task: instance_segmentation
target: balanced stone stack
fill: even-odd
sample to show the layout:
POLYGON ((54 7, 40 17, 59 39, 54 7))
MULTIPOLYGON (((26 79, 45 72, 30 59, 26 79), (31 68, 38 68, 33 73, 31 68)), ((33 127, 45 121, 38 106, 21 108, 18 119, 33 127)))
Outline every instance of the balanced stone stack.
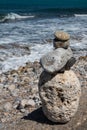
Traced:
POLYGON ((73 53, 70 47, 69 48, 69 43, 70 35, 65 32, 58 31, 54 33, 55 39, 53 40, 53 44, 55 48, 54 50, 50 52, 43 56, 40 60, 40 62, 44 70, 41 75, 40 77, 39 84, 39 93, 42 103, 42 108, 45 115, 48 119, 54 122, 65 123, 69 121, 75 114, 77 111, 81 94, 81 89, 79 81, 75 74, 72 70, 70 70, 71 67, 75 62, 76 61, 74 57, 73 58, 73 53))

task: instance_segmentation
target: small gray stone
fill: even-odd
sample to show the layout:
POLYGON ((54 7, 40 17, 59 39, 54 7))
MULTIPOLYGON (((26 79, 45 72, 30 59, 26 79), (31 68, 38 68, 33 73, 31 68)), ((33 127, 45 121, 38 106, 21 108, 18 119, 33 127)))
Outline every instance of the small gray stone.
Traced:
POLYGON ((24 109, 20 109, 20 112, 25 113, 26 110, 24 109))
POLYGON ((10 111, 12 108, 12 104, 10 102, 6 102, 8 103, 4 104, 4 110, 6 111, 10 111))
POLYGON ((61 31, 56 31, 54 34, 55 38, 56 38, 61 41, 66 41, 70 39, 70 35, 68 33, 61 31))
POLYGON ((11 91, 11 95, 15 97, 19 96, 18 95, 19 89, 15 89, 14 91, 11 91))
POLYGON ((2 84, 5 80, 6 82, 6 77, 2 77, 1 76, 0 81, 2 84))
POLYGON ((67 62, 73 55, 73 54, 70 48, 67 49, 59 48, 55 50, 50 52, 43 56, 40 60, 40 62, 44 70, 50 73, 54 73, 59 71, 60 70, 65 66, 67 62))
POLYGON ((8 86, 8 90, 13 91, 14 91, 16 87, 15 84, 12 84, 8 86))
POLYGON ((28 105, 33 107, 34 105, 35 107, 35 103, 34 100, 30 99, 29 98, 28 105))
POLYGON ((1 118, 1 122, 4 123, 6 122, 6 118, 1 118))
POLYGON ((21 106, 24 108, 27 104, 28 106, 28 100, 27 99, 23 99, 22 101, 21 99, 21 106))
POLYGON ((35 103, 33 99, 28 99, 30 100, 26 99, 22 99, 20 103, 18 104, 17 109, 19 109, 20 110, 30 106, 32 107, 35 106, 35 103))
POLYGON ((43 72, 40 78, 39 89, 40 99, 41 97, 43 111, 47 118, 52 121, 54 122, 65 123, 69 121, 75 114, 77 111, 79 103, 79 101, 81 94, 81 87, 79 81, 74 72, 70 70, 71 71, 65 71, 64 73, 60 73, 54 76, 49 74, 50 73, 44 72, 43 72))

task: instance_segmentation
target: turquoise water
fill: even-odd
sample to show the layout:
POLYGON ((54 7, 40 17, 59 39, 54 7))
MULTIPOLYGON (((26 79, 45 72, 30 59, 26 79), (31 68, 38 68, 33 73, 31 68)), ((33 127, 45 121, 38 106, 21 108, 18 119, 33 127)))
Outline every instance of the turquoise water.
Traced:
POLYGON ((65 8, 65 9, 69 8, 80 9, 85 9, 86 11, 87 7, 87 0, 4 0, 2 1, 0 0, 0 11, 4 11, 2 10, 7 11, 14 10, 14 8, 17 12, 17 10, 21 10, 22 12, 22 8, 24 10, 30 11, 33 11, 41 9, 61 9, 65 8))

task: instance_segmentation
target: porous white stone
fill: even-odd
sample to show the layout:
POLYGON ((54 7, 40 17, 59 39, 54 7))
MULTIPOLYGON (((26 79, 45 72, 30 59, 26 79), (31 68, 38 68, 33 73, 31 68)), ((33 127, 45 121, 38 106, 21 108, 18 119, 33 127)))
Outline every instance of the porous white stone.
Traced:
POLYGON ((39 88, 39 94, 42 102, 42 106, 44 114, 45 114, 48 119, 54 122, 65 123, 69 121, 74 116, 77 111, 79 103, 79 101, 81 94, 81 87, 78 79, 73 71, 69 70, 70 71, 65 71, 64 73, 60 73, 56 75, 50 75, 49 73, 45 72, 42 73, 40 77, 39 88))

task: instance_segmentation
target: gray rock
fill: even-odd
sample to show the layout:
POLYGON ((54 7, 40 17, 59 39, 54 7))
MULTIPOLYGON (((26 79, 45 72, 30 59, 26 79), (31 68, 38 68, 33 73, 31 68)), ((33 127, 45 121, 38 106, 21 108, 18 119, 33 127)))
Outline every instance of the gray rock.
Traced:
POLYGON ((19 92, 19 89, 15 89, 14 91, 11 91, 11 95, 15 97, 17 97, 19 92))
POLYGON ((26 110, 25 109, 21 109, 20 112, 25 113, 26 110))
POLYGON ((42 106, 44 114, 45 114, 48 119, 54 122, 65 123, 69 121, 74 116, 77 111, 79 103, 79 101, 81 94, 81 89, 79 81, 74 72, 70 70, 71 71, 65 71, 64 73, 60 73, 54 76, 49 74, 50 73, 44 72, 43 72, 40 78, 39 87, 39 94, 42 102, 42 106))
POLYGON ((4 88, 4 86, 1 82, 0 84, 0 89, 3 88, 4 88))
POLYGON ((29 98, 28 105, 33 107, 34 105, 35 107, 35 103, 34 100, 30 99, 29 98))
POLYGON ((12 104, 10 102, 6 102, 8 103, 4 104, 4 109, 5 111, 9 111, 12 110, 12 104))
POLYGON ((50 52, 43 56, 40 60, 40 62, 45 71, 50 72, 48 73, 53 73, 57 72, 63 68, 66 64, 69 59, 73 56, 71 49, 69 48, 67 49, 59 48, 55 50, 51 52, 50 52))
POLYGON ((70 39, 70 35, 68 33, 61 31, 56 31, 54 34, 55 38, 56 38, 61 41, 66 41, 70 39))
POLYGON ((25 110, 23 109, 28 106, 28 100, 27 99, 23 99, 18 103, 16 105, 17 107, 15 108, 21 111, 21 109, 25 110))
POLYGON ((35 103, 33 99, 28 99, 30 100, 26 99, 22 99, 20 103, 18 104, 17 109, 21 110, 22 108, 24 111, 24 108, 28 107, 32 106, 31 107, 35 106, 35 103))
POLYGON ((28 100, 27 99, 23 99, 22 98, 21 103, 22 108, 26 108, 24 107, 28 106, 28 100))
POLYGON ((16 87, 15 84, 10 84, 12 85, 8 85, 8 90, 10 91, 14 91, 16 87))
POLYGON ((60 41, 55 38, 53 41, 53 46, 56 48, 54 49, 61 48, 67 49, 68 48, 70 44, 69 40, 67 41, 60 41))

